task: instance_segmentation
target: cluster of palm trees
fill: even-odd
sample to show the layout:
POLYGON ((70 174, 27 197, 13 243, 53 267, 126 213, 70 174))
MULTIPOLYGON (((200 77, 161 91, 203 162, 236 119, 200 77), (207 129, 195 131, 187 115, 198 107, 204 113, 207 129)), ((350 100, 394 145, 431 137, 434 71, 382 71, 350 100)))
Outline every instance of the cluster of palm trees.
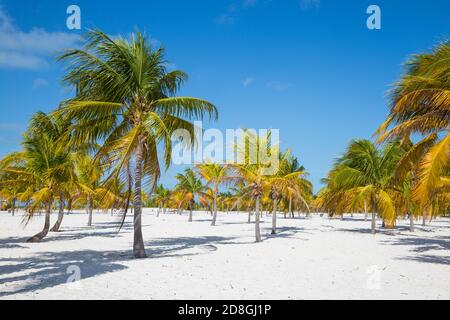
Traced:
MULTIPOLYGON (((257 241, 261 240, 259 228, 259 216, 262 206, 269 208, 271 204, 275 213, 277 204, 289 199, 289 210, 293 210, 299 200, 305 204, 312 195, 311 184, 303 178, 306 174, 295 158, 288 153, 280 155, 281 165, 278 173, 269 179, 261 174, 264 163, 247 161, 243 164, 232 166, 216 164, 204 164, 176 176, 179 182, 175 190, 169 191, 157 185, 162 171, 160 161, 167 169, 171 162, 172 134, 176 129, 186 129, 193 135, 194 127, 191 121, 195 119, 201 120, 206 116, 217 119, 217 108, 208 101, 190 97, 177 97, 176 93, 188 76, 182 71, 168 71, 163 48, 152 48, 148 40, 140 33, 133 35, 131 39, 113 38, 98 30, 92 30, 85 35, 83 49, 68 49, 58 58, 66 67, 65 83, 76 91, 74 98, 61 102, 60 106, 50 113, 37 112, 32 118, 23 139, 21 151, 9 154, 0 161, 0 196, 10 200, 13 214, 18 201, 25 204, 27 221, 38 212, 45 211, 45 221, 42 231, 30 238, 28 242, 39 242, 51 231, 56 232, 60 230, 65 210, 70 211, 74 208, 86 208, 88 215, 88 225, 92 226, 92 213, 94 208, 106 210, 120 209, 123 215, 122 224, 129 209, 134 211, 134 234, 133 253, 136 258, 146 257, 142 234, 141 219, 145 195, 155 193, 151 199, 164 211, 171 206, 179 211, 186 207, 190 209, 189 221, 193 220, 193 207, 200 204, 212 212, 212 225, 216 225, 218 206, 251 207, 254 202, 257 225, 257 241), (219 188, 233 182, 235 194, 221 192, 219 188), (58 209, 58 217, 54 225, 50 226, 51 213, 55 205, 58 209)), ((258 146, 262 142, 255 136, 258 146)), ((253 155, 246 155, 249 161, 253 155)))
MULTIPOLYGON (((186 169, 184 173, 177 174, 176 178, 178 182, 172 191, 160 185, 156 188, 153 196, 149 199, 148 206, 158 208, 158 217, 161 211, 166 213, 168 208, 175 210, 179 215, 185 210, 189 210, 189 222, 193 221, 193 209, 205 209, 211 213, 211 225, 215 226, 219 209, 224 212, 239 211, 247 211, 249 224, 254 211, 255 219, 255 236, 256 242, 261 242, 260 221, 261 214, 265 211, 272 214, 272 234, 276 234, 276 220, 278 212, 282 212, 286 218, 287 213, 294 217, 294 212, 301 212, 310 213, 309 205, 313 199, 312 184, 306 179, 307 173, 296 158, 291 155, 290 150, 279 154, 279 165, 277 171, 272 175, 262 175, 263 162, 236 164, 224 164, 207 163, 196 165, 194 169, 186 169), (227 192, 220 192, 221 187, 227 188, 227 192)), ((255 141, 261 142, 261 138, 257 137, 255 141)))
POLYGON ((450 213, 450 168, 449 164, 450 144, 450 41, 445 41, 437 46, 431 53, 415 55, 407 62, 407 72, 394 87, 391 93, 391 106, 388 118, 375 133, 376 143, 366 140, 353 140, 344 155, 337 160, 325 181, 326 187, 320 191, 316 200, 316 206, 332 214, 342 214, 346 212, 372 212, 372 233, 375 233, 375 223, 376 215, 380 216, 385 228, 394 228, 398 217, 409 216, 411 231, 414 231, 414 218, 422 215, 423 225, 434 216, 450 213), (412 139, 419 140, 413 143, 412 139))
POLYGON ((206 118, 217 119, 218 114, 215 106, 206 100, 175 95, 187 78, 183 71, 168 71, 163 48, 152 48, 147 38, 138 32, 130 39, 112 38, 97 29, 85 34, 83 49, 68 49, 58 59, 68 68, 63 81, 75 91, 74 98, 64 101, 51 113, 38 112, 32 118, 23 139, 21 151, 9 154, 0 161, 0 197, 7 200, 14 215, 17 202, 24 203, 27 211, 26 219, 30 219, 38 212, 46 212, 43 230, 30 238, 28 242, 40 242, 50 231, 59 232, 65 212, 84 207, 88 214, 88 226, 92 224, 93 209, 121 210, 123 222, 129 209, 133 211, 134 231, 133 254, 138 259, 146 256, 141 225, 143 204, 158 208, 157 216, 171 212, 180 214, 185 210, 189 211, 189 223, 194 220, 194 210, 203 209, 210 212, 212 226, 216 225, 218 211, 248 211, 248 223, 254 215, 256 243, 261 241, 260 221, 262 212, 272 215, 272 235, 277 232, 277 213, 295 218, 295 213, 317 211, 338 215, 355 212, 372 212, 372 232, 375 233, 376 215, 382 218, 384 228, 394 228, 398 217, 409 216, 414 229, 414 218, 422 215, 424 223, 434 216, 447 213, 450 208, 449 126, 450 112, 450 45, 448 41, 441 44, 431 53, 414 56, 408 63, 408 70, 391 92, 392 103, 388 119, 376 132, 377 141, 353 140, 324 180, 326 185, 315 197, 305 169, 289 150, 282 153, 278 146, 270 143, 271 131, 264 137, 247 132, 249 138, 243 146, 235 145, 235 151, 244 161, 226 164, 208 163, 199 164, 176 176, 178 183, 172 191, 158 184, 162 170, 170 166, 172 145, 171 136, 176 129, 184 129, 194 134, 193 120, 206 118), (262 154, 278 156, 276 170, 267 175, 268 164, 262 154), (56 205, 59 217, 50 229, 51 212, 56 205))

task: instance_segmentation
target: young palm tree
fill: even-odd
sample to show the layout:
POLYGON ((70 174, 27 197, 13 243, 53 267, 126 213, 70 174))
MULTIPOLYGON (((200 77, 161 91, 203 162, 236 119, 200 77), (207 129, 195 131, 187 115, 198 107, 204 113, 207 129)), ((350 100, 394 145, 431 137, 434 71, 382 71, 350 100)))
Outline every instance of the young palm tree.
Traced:
MULTIPOLYGON (((0 173, 10 175, 10 179, 1 181, 0 183, 15 186, 19 185, 22 186, 26 183, 26 188, 22 194, 21 199, 25 201, 32 200, 29 212, 28 219, 33 217, 34 212, 42 206, 45 206, 46 210, 45 221, 43 230, 26 241, 31 242, 39 242, 47 235, 50 228, 50 215, 55 198, 61 197, 61 193, 68 184, 72 184, 76 179, 73 155, 70 144, 65 139, 55 136, 53 131, 42 125, 51 118, 41 113, 37 113, 32 119, 26 134, 22 143, 23 151, 10 154, 1 161, 0 166, 0 173)), ((47 125, 52 125, 53 121, 49 121, 47 125)))
POLYGON ((421 134, 425 138, 418 143, 405 155, 406 159, 401 162, 407 168, 403 170, 408 172, 412 161, 416 177, 415 182, 412 188, 413 199, 419 203, 424 213, 424 223, 427 212, 431 212, 432 199, 437 197, 440 184, 448 179, 450 144, 449 122, 450 90, 450 41, 446 40, 436 47, 431 53, 415 55, 407 62, 407 72, 395 86, 392 92, 392 101, 388 118, 377 131, 379 137, 378 142, 390 141, 399 137, 404 139, 415 133, 421 134))
POLYGON ((159 216, 160 210, 161 209, 162 209, 164 214, 166 213, 166 209, 169 201, 170 200, 171 192, 169 189, 163 188, 165 187, 161 184, 156 187, 153 195, 153 199, 155 203, 158 207, 158 211, 157 216, 159 216))
POLYGON ((166 168, 170 165, 171 151, 171 132, 181 128, 193 133, 195 127, 187 120, 196 118, 201 119, 206 114, 217 119, 217 110, 212 104, 204 100, 188 97, 178 97, 174 96, 188 76, 182 71, 167 72, 163 48, 153 50, 148 39, 140 33, 134 34, 129 41, 121 38, 113 39, 100 31, 89 31, 85 37, 84 50, 71 49, 61 56, 61 60, 67 62, 68 72, 65 78, 66 83, 77 88, 77 97, 68 101, 58 111, 74 121, 74 136, 77 141, 95 143, 102 142, 96 158, 103 164, 108 164, 112 170, 109 179, 126 174, 127 168, 134 164, 134 236, 133 253, 136 258, 146 257, 142 233, 141 223, 142 215, 142 182, 149 182, 151 191, 160 177, 160 167, 158 159, 158 145, 163 144, 166 168))
POLYGON ((190 212, 189 215, 189 222, 193 222, 193 207, 195 203, 195 199, 199 197, 203 194, 204 187, 201 182, 196 176, 192 169, 186 169, 183 175, 180 173, 175 176, 178 182, 175 188, 174 193, 179 193, 183 196, 180 196, 181 201, 178 205, 179 207, 188 206, 190 212))
POLYGON ((372 213, 371 232, 375 234, 375 220, 377 211, 382 216, 384 227, 389 228, 394 228, 396 220, 396 210, 394 198, 399 195, 398 189, 396 189, 393 178, 393 173, 397 163, 405 153, 398 142, 388 144, 383 151, 378 150, 373 143, 367 140, 354 140, 350 144, 346 152, 336 163, 329 175, 327 189, 323 191, 321 196, 327 198, 325 206, 336 212, 344 213, 355 209, 363 200, 370 199, 372 213))
POLYGON ((206 181, 206 186, 211 187, 212 191, 213 204, 212 206, 213 216, 211 224, 213 226, 215 226, 217 218, 217 205, 219 189, 220 186, 227 183, 229 183, 234 179, 228 175, 228 165, 213 164, 208 163, 197 165, 196 168, 201 177, 206 181))
POLYGON ((307 210, 309 211, 309 207, 306 198, 310 195, 312 195, 312 184, 304 178, 308 175, 307 174, 303 166, 300 166, 298 159, 292 156, 289 150, 282 154, 280 154, 280 164, 277 173, 267 180, 271 187, 270 192, 270 197, 273 201, 272 226, 272 234, 276 234, 277 203, 280 195, 285 195, 289 200, 289 212, 292 212, 292 200, 294 198, 304 204, 307 210))
POLYGON ((244 198, 250 195, 255 204, 255 236, 256 242, 261 242, 260 219, 260 208, 261 198, 264 192, 269 192, 271 177, 268 173, 267 169, 271 164, 266 162, 263 155, 279 154, 279 146, 270 144, 271 136, 271 132, 269 131, 266 136, 255 135, 251 132, 247 132, 248 138, 244 145, 237 145, 235 149, 241 159, 244 159, 244 163, 234 164, 230 167, 235 171, 236 175, 233 179, 240 181, 246 185, 246 189, 242 196, 244 198))

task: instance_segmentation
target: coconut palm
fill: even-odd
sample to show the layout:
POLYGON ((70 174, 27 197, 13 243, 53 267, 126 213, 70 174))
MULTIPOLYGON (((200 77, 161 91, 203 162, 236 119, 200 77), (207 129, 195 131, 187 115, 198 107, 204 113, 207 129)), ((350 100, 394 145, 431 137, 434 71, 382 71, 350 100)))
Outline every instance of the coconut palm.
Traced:
POLYGON ((161 184, 156 187, 152 198, 155 204, 158 208, 158 212, 157 215, 158 217, 161 209, 162 209, 164 214, 166 213, 166 209, 169 201, 170 200, 171 192, 170 190, 165 188, 162 184, 161 184))
POLYGON ((193 222, 193 207, 195 203, 195 199, 200 197, 203 193, 204 188, 200 180, 196 176, 196 175, 192 169, 186 169, 183 175, 180 173, 175 176, 178 182, 175 188, 174 193, 178 193, 182 195, 180 197, 181 201, 178 203, 178 207, 182 207, 187 205, 189 209, 189 222, 193 222))
POLYGON ((376 213, 379 213, 383 219, 383 225, 387 228, 395 228, 396 216, 395 197, 399 197, 399 191, 396 187, 393 178, 394 169, 405 152, 401 145, 397 142, 389 144, 382 150, 378 150, 374 144, 368 140, 354 140, 350 144, 346 152, 342 157, 338 159, 334 167, 329 174, 327 188, 323 190, 321 196, 325 198, 325 208, 337 212, 343 213, 349 210, 354 210, 369 198, 372 211, 371 233, 375 233, 375 225, 376 213))
POLYGON ((407 69, 405 74, 392 90, 390 112, 388 118, 377 131, 379 137, 378 142, 391 141, 399 137, 404 139, 416 133, 425 137, 410 150, 400 164, 405 166, 403 171, 408 171, 413 168, 417 178, 412 188, 412 198, 419 203, 423 211, 423 223, 427 213, 432 211, 432 200, 436 198, 438 194, 439 186, 443 180, 448 178, 450 143, 449 121, 450 117, 450 41, 447 40, 438 45, 431 53, 415 55, 407 61, 407 69))
POLYGON ((201 177, 205 180, 206 186, 212 188, 212 208, 213 216, 211 224, 213 226, 215 226, 217 218, 217 205, 219 190, 219 186, 229 183, 233 181, 233 177, 228 174, 228 165, 223 165, 211 163, 206 163, 204 164, 200 164, 195 167, 201 177))
POLYGON ((100 31, 94 30, 87 33, 84 38, 84 50, 73 49, 67 50, 59 59, 66 62, 68 70, 64 79, 67 84, 77 88, 77 96, 63 104, 58 111, 74 121, 74 139, 79 142, 102 143, 96 157, 101 163, 110 165, 110 174, 107 179, 116 178, 127 173, 127 169, 134 164, 134 236, 133 253, 135 258, 142 258, 146 256, 142 234, 141 221, 142 217, 142 190, 143 182, 149 184, 149 192, 153 189, 160 176, 160 167, 158 159, 158 146, 162 145, 166 167, 170 165, 171 151, 171 133, 177 129, 187 129, 192 135, 195 127, 188 120, 196 118, 201 120, 205 114, 217 119, 217 110, 212 104, 204 100, 188 97, 174 97, 177 91, 187 78, 185 73, 178 70, 167 72, 163 48, 153 49, 148 39, 140 33, 134 34, 129 41, 122 38, 113 39, 100 31))
POLYGON ((271 178, 270 174, 272 170, 268 170, 273 164, 269 163, 265 157, 268 155, 279 154, 279 146, 270 143, 271 139, 271 133, 269 130, 266 136, 262 136, 256 135, 250 131, 246 131, 248 139, 245 139, 246 142, 242 145, 236 145, 235 150, 239 158, 244 159, 243 163, 233 164, 231 167, 235 173, 233 179, 245 184, 246 187, 242 197, 246 197, 250 195, 255 204, 255 238, 256 242, 261 242, 260 219, 260 208, 261 198, 264 192, 269 192, 271 178))
POLYGON ((44 226, 43 230, 26 241, 31 242, 39 242, 47 235, 50 228, 50 215, 55 198, 61 198, 62 190, 68 185, 74 183, 76 180, 73 155, 70 144, 63 138, 54 136, 55 131, 51 130, 42 124, 50 126, 56 123, 52 118, 42 113, 37 113, 32 119, 22 142, 23 150, 9 155, 3 159, 0 165, 0 173, 10 175, 8 180, 2 178, 1 183, 4 185, 22 186, 26 183, 26 187, 21 196, 21 200, 26 201, 31 200, 28 219, 31 219, 36 210, 44 205, 46 212, 44 226))
POLYGON ((307 174, 303 166, 299 164, 298 159, 292 156, 290 150, 287 150, 284 154, 280 154, 280 163, 279 168, 275 175, 274 175, 267 179, 270 186, 270 191, 269 198, 273 201, 272 222, 272 234, 276 234, 276 227, 277 205, 280 195, 283 195, 289 199, 289 212, 292 212, 292 204, 293 198, 302 202, 309 212, 309 205, 308 207, 307 197, 312 194, 312 184, 304 178, 308 175, 307 174))

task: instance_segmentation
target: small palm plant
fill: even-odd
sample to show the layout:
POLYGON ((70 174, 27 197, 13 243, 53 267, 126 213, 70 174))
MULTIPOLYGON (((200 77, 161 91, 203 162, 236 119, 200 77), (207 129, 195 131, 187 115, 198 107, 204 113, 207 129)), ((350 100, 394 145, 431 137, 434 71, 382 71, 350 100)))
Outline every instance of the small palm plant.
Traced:
POLYGON ((196 168, 199 174, 206 182, 206 187, 211 187, 212 191, 212 198, 213 202, 212 206, 213 216, 211 224, 213 226, 215 226, 217 218, 217 205, 219 190, 220 186, 231 182, 234 179, 228 173, 228 165, 224 165, 209 163, 196 165, 196 168))
POLYGON ((192 169, 186 169, 184 174, 177 174, 176 178, 178 182, 175 188, 174 193, 180 194, 180 198, 181 200, 178 204, 179 207, 187 206, 189 209, 189 222, 193 222, 193 207, 195 203, 195 199, 200 197, 203 193, 204 187, 201 182, 196 176, 196 175, 192 169))

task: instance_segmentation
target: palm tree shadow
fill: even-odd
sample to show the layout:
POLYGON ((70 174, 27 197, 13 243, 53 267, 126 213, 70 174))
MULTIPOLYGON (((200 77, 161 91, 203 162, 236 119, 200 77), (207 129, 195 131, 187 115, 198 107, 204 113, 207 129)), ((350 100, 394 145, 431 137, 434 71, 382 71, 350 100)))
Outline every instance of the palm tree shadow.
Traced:
POLYGON ((175 257, 192 256, 212 252, 218 250, 217 245, 234 244, 244 244, 244 242, 234 241, 238 238, 232 237, 207 236, 203 237, 199 237, 195 238, 191 237, 171 238, 165 238, 153 240, 146 243, 146 249, 147 253, 150 258, 175 257))
MULTIPOLYGON (((264 228, 263 230, 268 233, 267 237, 270 238, 292 238, 296 235, 299 234, 310 234, 310 232, 306 232, 304 228, 283 226, 285 227, 277 227, 276 231, 278 232, 275 234, 271 234, 271 233, 272 228, 270 227, 264 228)), ((308 239, 300 239, 305 241, 308 239)), ((300 238, 295 237, 299 240, 300 238)))
MULTIPOLYGON (((0 297, 23 293, 31 292, 65 284, 70 275, 68 268, 74 266, 78 267, 81 272, 81 280, 129 268, 120 262, 132 261, 132 251, 108 251, 78 250, 78 251, 44 252, 35 255, 10 258, 0 258, 0 285, 2 289, 0 297)), ((170 257, 183 257, 209 253, 217 250, 217 244, 242 244, 242 242, 236 242, 234 237, 225 237, 207 236, 209 237, 192 238, 188 237, 155 239, 147 243, 147 253, 149 259, 154 259, 170 257)), ((8 238, 9 243, 16 241, 23 241, 23 238, 8 238)))
POLYGON ((84 279, 107 273, 124 269, 127 267, 117 262, 128 260, 128 255, 125 255, 123 251, 108 251, 104 252, 89 250, 82 250, 78 251, 46 252, 27 257, 7 258, 0 258, 0 284, 4 285, 0 293, 0 297, 16 294, 30 292, 64 284, 72 273, 68 272, 70 266, 75 266, 79 268, 81 278, 84 279))
POLYGON ((400 238, 390 241, 384 241, 384 244, 389 245, 400 245, 413 246, 413 248, 409 251, 417 253, 415 255, 401 258, 398 259, 402 260, 407 260, 428 263, 441 264, 450 265, 450 256, 446 256, 427 254, 421 254, 433 250, 443 250, 447 251, 450 250, 450 236, 442 236, 440 237, 434 238, 412 237, 400 238))

